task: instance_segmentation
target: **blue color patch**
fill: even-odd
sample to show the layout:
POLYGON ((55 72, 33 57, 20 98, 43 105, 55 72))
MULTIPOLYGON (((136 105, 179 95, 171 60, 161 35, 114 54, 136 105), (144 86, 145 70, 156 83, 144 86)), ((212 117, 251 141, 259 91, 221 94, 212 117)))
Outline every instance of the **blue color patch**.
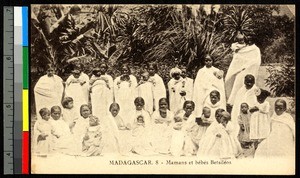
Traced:
POLYGON ((27 48, 28 44, 28 7, 22 7, 22 34, 23 46, 26 46, 27 48))

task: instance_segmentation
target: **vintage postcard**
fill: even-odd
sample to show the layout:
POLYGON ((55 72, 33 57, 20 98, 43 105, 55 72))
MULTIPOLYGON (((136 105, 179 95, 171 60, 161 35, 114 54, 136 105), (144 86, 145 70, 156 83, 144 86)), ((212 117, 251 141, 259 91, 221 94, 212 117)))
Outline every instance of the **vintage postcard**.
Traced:
POLYGON ((295 175, 295 5, 215 4, 176 4, 172 5, 130 4, 32 4, 31 8, 30 31, 30 61, 31 173, 36 174, 240 174, 295 175))

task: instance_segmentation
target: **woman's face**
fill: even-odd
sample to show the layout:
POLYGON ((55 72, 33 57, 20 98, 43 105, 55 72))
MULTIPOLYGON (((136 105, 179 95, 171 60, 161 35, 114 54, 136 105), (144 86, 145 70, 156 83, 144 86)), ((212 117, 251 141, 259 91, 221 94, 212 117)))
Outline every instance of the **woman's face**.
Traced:
POLYGON ((115 117, 117 116, 119 112, 119 108, 117 107, 112 107, 111 112, 112 116, 115 117))
POLYGON ((149 74, 150 76, 154 76, 155 74, 155 70, 153 66, 151 64, 148 69, 149 74))
POLYGON ((278 116, 284 113, 286 109, 286 108, 283 102, 276 102, 275 105, 275 112, 278 116))
POLYGON ((165 110, 168 108, 168 103, 164 101, 161 101, 159 104, 159 108, 165 110))
POLYGON ((211 93, 210 96, 211 103, 214 105, 215 104, 219 101, 219 98, 217 94, 215 93, 211 93))
POLYGON ((122 69, 122 74, 127 75, 129 75, 129 70, 125 65, 122 69))
POLYGON ((52 77, 54 74, 54 69, 53 68, 49 68, 47 71, 47 73, 48 77, 52 77))
POLYGON ((101 74, 104 75, 105 74, 107 70, 107 66, 105 64, 101 64, 100 69, 101 74))
POLYGON ((81 114, 83 118, 87 118, 91 113, 91 112, 88 106, 84 106, 83 108, 82 106, 81 113, 81 114))
POLYGON ((212 63, 213 63, 212 59, 210 57, 206 57, 205 60, 205 66, 208 68, 212 67, 212 63))

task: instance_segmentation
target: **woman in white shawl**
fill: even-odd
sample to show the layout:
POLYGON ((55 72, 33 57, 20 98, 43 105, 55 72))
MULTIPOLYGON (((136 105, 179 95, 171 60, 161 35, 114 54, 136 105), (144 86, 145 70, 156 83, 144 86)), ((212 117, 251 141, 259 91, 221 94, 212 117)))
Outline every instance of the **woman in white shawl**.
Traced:
POLYGON ((226 96, 228 100, 228 105, 233 105, 236 95, 237 91, 243 86, 243 81, 244 77, 248 74, 252 74, 256 79, 258 75, 258 71, 261 63, 261 56, 260 49, 254 44, 251 45, 248 45, 238 50, 238 52, 234 52, 233 57, 225 78, 225 86, 226 96))
POLYGON ((279 99, 275 101, 275 112, 272 117, 271 120, 271 131, 268 137, 259 144, 254 157, 257 158, 285 158, 289 159, 294 157, 295 155, 295 122, 291 115, 285 112, 287 108, 285 100, 279 99))
POLYGON ((109 113, 109 107, 110 105, 113 101, 113 80, 111 76, 107 74, 106 73, 106 72, 108 68, 107 64, 103 63, 99 64, 100 68, 96 68, 93 70, 93 74, 90 80, 91 101, 92 105, 92 114, 100 119, 100 123, 102 123, 103 119, 103 117, 108 115, 109 113))
POLYGON ((148 65, 148 69, 147 69, 149 73, 150 77, 148 81, 152 83, 153 87, 154 105, 154 110, 158 110, 159 106, 159 100, 166 97, 166 89, 163 80, 157 73, 157 64, 155 63, 149 63, 148 65))
MULTIPOLYGON (((54 69, 52 65, 48 65, 47 68, 47 74, 41 77, 36 84, 34 88, 35 99, 36 113, 38 113, 41 108, 47 108, 50 110, 51 107, 56 105, 61 106, 61 102, 63 94, 64 87, 63 84, 63 80, 58 76, 54 74, 54 69)), ((41 116, 37 114, 37 118, 41 120, 41 116)))
POLYGON ((220 94, 220 102, 225 104, 226 100, 224 86, 223 73, 224 72, 212 66, 213 62, 213 61, 210 55, 206 55, 205 60, 205 66, 198 71, 194 84, 194 89, 193 100, 195 103, 195 111, 196 117, 201 117, 203 107, 205 100, 209 95, 212 90, 217 90, 220 94))
POLYGON ((81 72, 77 69, 74 69, 72 73, 68 78, 66 81, 66 83, 65 96, 73 98, 74 105, 75 109, 78 113, 79 115, 79 109, 82 104, 88 104, 88 98, 86 95, 86 89, 89 84, 87 83, 90 82, 83 77, 80 77, 81 72))
POLYGON ((121 71, 122 75, 118 77, 114 80, 114 90, 115 102, 119 104, 120 106, 120 115, 124 120, 125 124, 131 123, 128 116, 133 110, 134 112, 134 101, 137 83, 137 81, 136 77, 130 74, 130 69, 127 65, 123 65, 121 69, 121 71))

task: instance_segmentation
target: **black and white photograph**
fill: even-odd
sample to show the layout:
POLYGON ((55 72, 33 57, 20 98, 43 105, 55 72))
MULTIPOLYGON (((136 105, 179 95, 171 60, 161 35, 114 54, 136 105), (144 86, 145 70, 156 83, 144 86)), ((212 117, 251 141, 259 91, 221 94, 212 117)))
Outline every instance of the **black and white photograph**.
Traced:
POLYGON ((158 4, 32 4, 31 8, 30 31, 30 88, 31 174, 248 174, 291 175, 295 174, 295 26, 295 5, 265 4, 158 4))

